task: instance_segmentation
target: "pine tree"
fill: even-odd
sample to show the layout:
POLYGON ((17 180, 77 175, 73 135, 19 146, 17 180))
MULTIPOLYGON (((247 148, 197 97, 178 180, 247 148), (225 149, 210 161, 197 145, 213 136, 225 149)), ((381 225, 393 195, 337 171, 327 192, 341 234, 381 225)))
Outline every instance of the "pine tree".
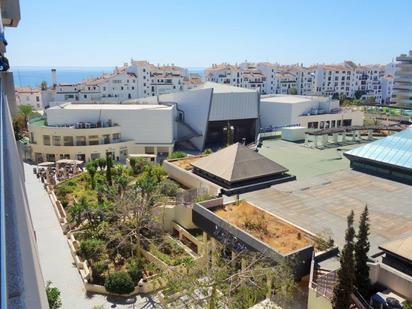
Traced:
POLYGON ((333 294, 332 304, 334 309, 349 309, 351 302, 351 295, 353 291, 354 271, 354 261, 353 256, 355 231, 353 227, 354 215, 352 210, 350 214, 347 218, 347 223, 348 225, 345 236, 345 245, 341 253, 340 264, 340 268, 337 272, 337 283, 334 288, 333 294))
POLYGON ((369 232, 369 224, 368 209, 367 204, 360 218, 359 228, 357 236, 357 240, 355 244, 354 254, 355 266, 355 273, 354 284, 357 288, 360 293, 364 297, 368 295, 370 287, 369 272, 369 266, 367 265, 368 257, 368 253, 370 246, 368 238, 369 232))

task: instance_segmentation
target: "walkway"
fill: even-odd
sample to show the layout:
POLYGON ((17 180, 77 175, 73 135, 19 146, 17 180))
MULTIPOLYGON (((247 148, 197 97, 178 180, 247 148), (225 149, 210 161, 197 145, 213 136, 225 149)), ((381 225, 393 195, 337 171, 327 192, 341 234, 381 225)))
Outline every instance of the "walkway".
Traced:
POLYGON ((84 289, 80 276, 76 268, 73 264, 73 260, 68 246, 66 238, 62 231, 48 196, 41 183, 32 172, 33 166, 28 164, 24 164, 26 180, 26 187, 29 204, 38 246, 41 267, 45 281, 52 281, 53 285, 60 289, 63 306, 62 309, 91 309, 95 306, 104 306, 101 308, 131 308, 136 309, 141 308, 147 309, 155 308, 149 298, 143 298, 139 296, 132 303, 126 304, 113 303, 104 296, 100 295, 87 296, 84 289))

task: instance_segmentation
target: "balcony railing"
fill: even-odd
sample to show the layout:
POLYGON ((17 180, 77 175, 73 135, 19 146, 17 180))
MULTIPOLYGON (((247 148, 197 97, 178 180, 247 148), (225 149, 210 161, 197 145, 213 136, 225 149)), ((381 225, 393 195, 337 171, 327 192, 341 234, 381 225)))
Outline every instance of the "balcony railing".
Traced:
POLYGON ((6 150, 5 143, 5 124, 3 120, 6 117, 4 107, 4 98, 1 85, 2 81, 0 79, 0 281, 1 290, 0 301, 0 309, 8 309, 8 292, 7 285, 8 287, 7 277, 8 269, 7 271, 6 250, 6 235, 5 202, 5 171, 6 165, 5 161, 4 154, 6 150))

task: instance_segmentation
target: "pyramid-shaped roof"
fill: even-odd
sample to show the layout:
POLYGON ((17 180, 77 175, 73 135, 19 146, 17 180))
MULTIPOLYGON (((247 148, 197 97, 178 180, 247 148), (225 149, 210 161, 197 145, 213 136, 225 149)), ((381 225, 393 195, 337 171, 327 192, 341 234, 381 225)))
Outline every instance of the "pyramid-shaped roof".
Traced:
POLYGON ((256 152, 248 148, 240 143, 236 143, 199 160, 195 161, 192 165, 197 168, 222 179, 231 182, 236 182, 256 178, 282 173, 289 171, 284 167, 256 152))
POLYGON ((412 170, 412 128, 408 128, 398 133, 351 150, 344 153, 348 158, 355 157, 399 167, 405 169, 412 170))
POLYGON ((390 252, 406 259, 410 261, 412 261, 412 237, 407 237, 407 238, 395 240, 380 246, 382 250, 390 252))

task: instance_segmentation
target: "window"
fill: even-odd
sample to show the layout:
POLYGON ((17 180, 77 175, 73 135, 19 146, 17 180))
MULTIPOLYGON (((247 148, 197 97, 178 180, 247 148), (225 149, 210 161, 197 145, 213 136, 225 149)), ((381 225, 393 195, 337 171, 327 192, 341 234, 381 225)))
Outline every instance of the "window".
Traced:
POLYGON ((59 136, 53 136, 52 138, 53 142, 53 146, 61 146, 61 137, 59 136))
POLYGON ((91 156, 91 160, 95 160, 99 158, 100 158, 100 153, 92 153, 91 156))
POLYGON ((99 144, 99 140, 97 139, 99 139, 97 135, 92 135, 94 136, 89 136, 89 145, 97 145, 99 144))
POLYGON ((120 133, 115 133, 112 135, 113 141, 113 142, 117 142, 120 141, 120 133))
POLYGON ((64 136, 63 140, 64 142, 64 146, 73 146, 73 137, 71 136, 64 136))
POLYGON ((77 136, 76 139, 76 145, 79 146, 85 146, 86 144, 86 137, 84 136, 77 136))
POLYGON ((55 154, 46 154, 46 161, 53 162, 55 161, 55 154))
POLYGON ((107 134, 102 136, 103 140, 103 144, 109 144, 110 142, 110 135, 107 134))
POLYGON ((87 95, 84 95, 84 98, 87 99, 87 95))
POLYGON ((50 136, 48 135, 43 135, 43 145, 51 146, 50 145, 50 136))
POLYGON ((40 100, 39 96, 36 96, 36 102, 39 102, 40 100))

